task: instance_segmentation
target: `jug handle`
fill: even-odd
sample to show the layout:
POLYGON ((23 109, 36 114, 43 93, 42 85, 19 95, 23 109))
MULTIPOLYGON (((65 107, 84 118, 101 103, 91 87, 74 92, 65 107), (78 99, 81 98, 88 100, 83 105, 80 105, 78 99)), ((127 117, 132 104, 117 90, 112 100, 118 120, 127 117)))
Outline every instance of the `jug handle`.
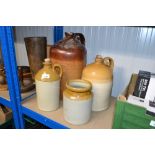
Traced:
POLYGON ((60 64, 55 64, 53 65, 53 69, 60 77, 61 79, 62 76, 62 68, 60 64), (59 71, 56 70, 58 67, 59 71))
POLYGON ((112 58, 110 57, 107 57, 103 58, 103 63, 107 66, 111 68, 113 71, 114 66, 114 62, 112 58), (106 63, 106 61, 109 61, 109 64, 106 63))

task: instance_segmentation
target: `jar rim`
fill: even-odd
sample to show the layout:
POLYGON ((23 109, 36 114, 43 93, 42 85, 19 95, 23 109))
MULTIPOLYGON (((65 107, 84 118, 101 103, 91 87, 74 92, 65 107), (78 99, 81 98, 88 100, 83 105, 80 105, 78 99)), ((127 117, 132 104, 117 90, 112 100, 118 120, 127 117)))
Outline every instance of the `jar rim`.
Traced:
POLYGON ((82 92, 80 93, 84 92, 91 91, 92 87, 92 85, 89 81, 80 79, 73 79, 75 80, 71 80, 67 81, 66 85, 67 89, 68 89, 75 92, 82 92))

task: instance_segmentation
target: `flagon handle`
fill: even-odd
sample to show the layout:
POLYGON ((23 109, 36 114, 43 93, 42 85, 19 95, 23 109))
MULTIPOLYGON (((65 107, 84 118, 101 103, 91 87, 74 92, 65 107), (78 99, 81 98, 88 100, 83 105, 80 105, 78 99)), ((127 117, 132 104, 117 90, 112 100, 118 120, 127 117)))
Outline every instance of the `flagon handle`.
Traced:
POLYGON ((114 62, 112 58, 110 57, 104 57, 103 59, 103 63, 107 66, 109 66, 113 71, 114 66, 114 62))
POLYGON ((63 73, 62 68, 60 64, 55 64, 53 65, 53 69, 60 77, 61 79, 62 76, 62 71, 63 73))

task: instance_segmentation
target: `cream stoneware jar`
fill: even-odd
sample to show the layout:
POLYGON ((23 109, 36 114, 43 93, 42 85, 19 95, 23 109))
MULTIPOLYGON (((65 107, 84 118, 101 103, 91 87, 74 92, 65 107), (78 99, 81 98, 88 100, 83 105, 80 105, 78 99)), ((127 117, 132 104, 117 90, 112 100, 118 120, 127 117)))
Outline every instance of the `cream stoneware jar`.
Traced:
POLYGON ((92 83, 93 101, 92 110, 95 111, 101 111, 106 109, 109 107, 110 103, 111 94, 113 81, 113 72, 114 62, 112 58, 108 57, 102 58, 102 56, 98 55, 97 55, 94 63, 90 64, 87 65, 84 69, 82 75, 82 79, 90 81, 92 83))
POLYGON ((44 63, 42 64, 44 65, 42 69, 38 71, 38 72, 35 77, 36 89, 37 101, 38 107, 40 110, 47 111, 53 111, 57 109, 58 109, 59 105, 60 89, 60 79, 62 75, 62 69, 60 65, 58 64, 54 64, 52 68, 52 65, 50 59, 45 59, 44 63), (59 69, 59 75, 56 71, 56 69, 59 69))
POLYGON ((74 125, 79 125, 87 123, 90 119, 91 118, 92 104, 92 97, 91 88, 92 86, 90 82, 83 80, 69 80, 66 85, 67 89, 63 92, 63 107, 64 117, 66 121, 74 125))

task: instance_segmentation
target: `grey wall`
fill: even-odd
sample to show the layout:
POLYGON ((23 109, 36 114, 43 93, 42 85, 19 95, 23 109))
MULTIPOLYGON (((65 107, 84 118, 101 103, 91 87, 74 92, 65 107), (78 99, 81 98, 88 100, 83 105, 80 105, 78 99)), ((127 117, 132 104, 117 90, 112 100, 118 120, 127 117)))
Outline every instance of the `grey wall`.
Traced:
POLYGON ((47 37, 47 43, 49 44, 53 44, 53 27, 41 26, 43 27, 39 26, 18 26, 16 27, 15 28, 15 43, 16 53, 17 61, 18 65, 29 65, 28 61, 27 56, 24 40, 24 37, 28 37, 43 36, 47 37))
POLYGON ((88 63, 89 63, 93 62, 96 55, 96 54, 100 54, 103 56, 110 56, 114 59, 115 63, 114 74, 114 82, 112 95, 116 96, 125 88, 129 81, 130 77, 133 72, 138 73, 139 69, 144 70, 155 72, 155 28, 139 27, 84 27, 75 27, 71 26, 73 27, 66 27, 65 26, 64 31, 75 32, 81 32, 85 35, 86 39, 86 45, 88 53, 87 57, 88 63))
MULTIPOLYGON (((86 41, 86 45, 88 53, 87 56, 87 62, 89 63, 93 62, 96 55, 100 54, 103 56, 110 56, 114 59, 115 63, 114 74, 114 82, 112 95, 116 96, 125 88, 129 81, 130 77, 133 72, 138 73, 139 69, 144 70, 155 72, 155 28, 145 27, 102 27, 76 26, 78 27, 72 26, 70 27, 66 26, 64 28, 64 32, 81 32, 85 35, 86 41)), ((49 27, 16 27, 16 36, 15 40, 17 60, 19 65, 28 65, 27 56, 23 38, 29 36, 47 36, 48 44, 53 44, 53 28, 49 27)))

